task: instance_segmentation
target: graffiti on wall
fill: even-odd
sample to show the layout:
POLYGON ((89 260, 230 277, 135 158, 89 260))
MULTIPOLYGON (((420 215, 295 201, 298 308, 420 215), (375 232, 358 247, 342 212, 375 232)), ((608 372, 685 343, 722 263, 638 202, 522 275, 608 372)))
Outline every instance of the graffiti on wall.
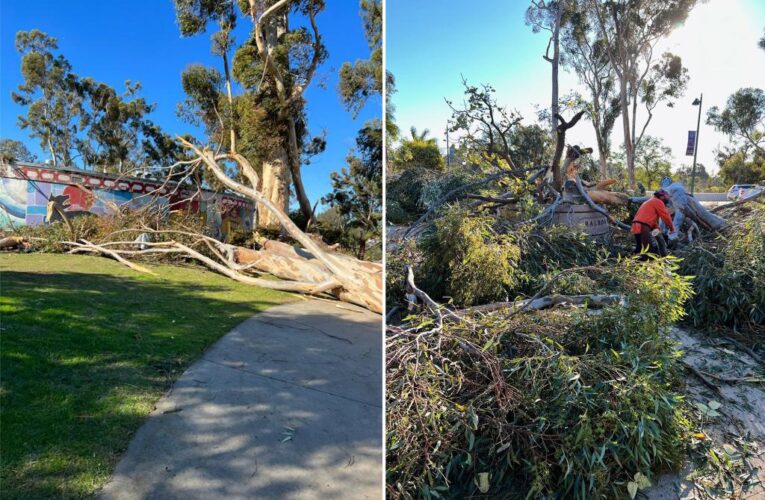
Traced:
MULTIPOLYGON (((109 190, 109 179, 88 178, 81 184, 74 184, 36 180, 31 177, 41 178, 38 172, 27 168, 28 177, 0 177, 0 228, 9 229, 24 225, 49 224, 61 220, 61 212, 65 212, 68 218, 86 215, 106 215, 123 208, 138 209, 152 203, 165 208, 171 213, 175 211, 188 211, 201 214, 214 236, 223 239, 233 230, 252 231, 254 212, 252 204, 243 199, 206 191, 190 200, 189 192, 174 193, 167 191, 165 196, 135 191, 150 191, 150 187, 136 189, 129 185, 127 189, 113 181, 109 190)), ((58 180, 62 177, 71 179, 72 175, 60 175, 50 180, 58 180)))

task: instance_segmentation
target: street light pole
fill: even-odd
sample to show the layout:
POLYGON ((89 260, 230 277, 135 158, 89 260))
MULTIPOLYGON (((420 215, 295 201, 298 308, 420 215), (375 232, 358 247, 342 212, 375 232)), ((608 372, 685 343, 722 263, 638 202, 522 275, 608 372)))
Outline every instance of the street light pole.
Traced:
POLYGON ((699 98, 695 99, 692 104, 699 107, 697 122, 697 126, 695 140, 693 162, 691 178, 691 183, 690 190, 692 196, 694 193, 695 180, 696 166, 697 154, 699 141, 700 121, 703 99, 703 92, 699 98))

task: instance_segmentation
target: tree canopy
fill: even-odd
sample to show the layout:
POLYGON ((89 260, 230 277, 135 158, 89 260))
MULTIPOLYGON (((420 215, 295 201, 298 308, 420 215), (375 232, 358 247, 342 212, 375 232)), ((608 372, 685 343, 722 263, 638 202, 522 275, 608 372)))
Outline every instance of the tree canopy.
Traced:
POLYGON ((707 123, 719 131, 727 135, 734 141, 743 141, 761 153, 765 155, 765 91, 758 88, 741 88, 728 98, 726 105, 722 110, 715 106, 709 109, 707 115, 707 123))
POLYGON ((27 115, 19 117, 19 127, 30 130, 30 136, 39 140, 41 148, 49 153, 54 166, 71 166, 98 167, 104 171, 124 173, 161 167, 174 163, 181 153, 180 149, 170 137, 148 117, 156 107, 137 95, 141 88, 140 83, 125 82, 126 91, 121 94, 107 84, 88 77, 83 78, 74 73, 71 65, 63 55, 57 54, 58 46, 56 39, 39 30, 17 32, 16 47, 22 56, 21 69, 24 81, 12 95, 15 102, 27 108, 27 115))

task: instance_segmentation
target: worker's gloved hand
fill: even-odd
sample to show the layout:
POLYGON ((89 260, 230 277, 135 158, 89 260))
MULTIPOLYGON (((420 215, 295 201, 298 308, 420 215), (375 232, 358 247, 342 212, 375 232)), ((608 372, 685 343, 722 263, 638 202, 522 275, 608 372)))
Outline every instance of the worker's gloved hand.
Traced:
POLYGON ((651 235, 654 237, 658 237, 661 233, 661 230, 657 228, 658 229, 654 229, 651 231, 651 235))
POLYGON ((678 235, 677 231, 673 231, 668 234, 668 237, 670 241, 673 241, 678 239, 678 235))

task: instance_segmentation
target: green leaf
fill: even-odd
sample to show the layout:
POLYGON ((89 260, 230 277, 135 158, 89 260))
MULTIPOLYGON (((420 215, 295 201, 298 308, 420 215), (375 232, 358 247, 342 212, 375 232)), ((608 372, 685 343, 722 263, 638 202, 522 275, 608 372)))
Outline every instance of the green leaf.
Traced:
POLYGON ((716 410, 721 407, 721 403, 715 400, 710 400, 707 404, 708 407, 713 410, 716 410))

